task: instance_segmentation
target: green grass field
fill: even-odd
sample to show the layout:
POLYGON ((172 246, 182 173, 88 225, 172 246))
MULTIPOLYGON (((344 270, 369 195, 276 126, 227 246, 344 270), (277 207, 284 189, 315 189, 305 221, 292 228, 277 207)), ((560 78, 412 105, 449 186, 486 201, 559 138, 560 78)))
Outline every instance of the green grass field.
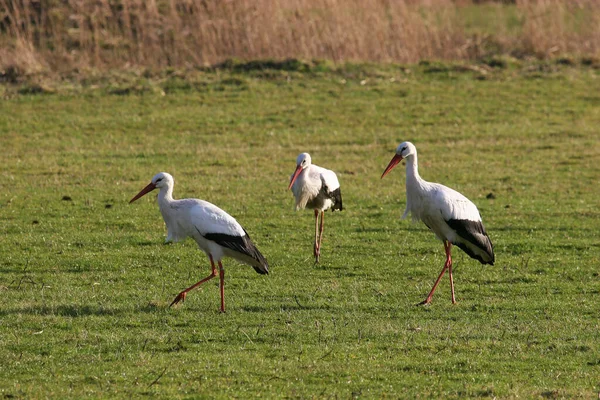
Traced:
POLYGON ((137 76, 85 83, 84 87, 63 83, 54 94, 25 94, 34 90, 3 87, 0 123, 2 162, 0 201, 0 396, 7 398, 155 397, 160 398, 468 398, 595 398, 600 390, 600 72, 589 68, 544 64, 494 71, 436 64, 407 67, 349 66, 333 73, 316 69, 182 72, 151 79, 137 76), (161 170, 176 177, 175 198, 198 197, 215 203, 238 219, 270 262, 271 275, 261 277, 250 268, 225 258, 227 314, 219 314, 218 279, 191 293, 180 307, 167 308, 176 294, 210 272, 208 260, 192 241, 165 246, 165 227, 152 194, 131 204, 127 202, 161 170), (379 179, 397 144, 408 139, 418 147, 421 177, 456 188, 476 203, 495 247, 496 266, 483 266, 454 248, 457 305, 451 305, 448 279, 443 279, 430 307, 415 307, 427 294, 444 262, 443 246, 425 226, 400 219, 405 207, 404 169, 399 167, 384 179, 379 179), (314 162, 338 172, 346 211, 326 215, 321 265, 314 265, 312 256, 313 212, 293 212, 293 196, 286 188, 299 152, 310 151, 314 162))

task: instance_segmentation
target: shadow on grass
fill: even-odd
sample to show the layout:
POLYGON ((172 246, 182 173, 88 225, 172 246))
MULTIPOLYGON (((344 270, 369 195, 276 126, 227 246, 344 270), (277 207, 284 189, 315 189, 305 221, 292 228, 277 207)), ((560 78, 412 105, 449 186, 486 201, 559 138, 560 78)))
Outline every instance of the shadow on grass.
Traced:
POLYGON ((160 301, 152 301, 145 304, 143 305, 135 308, 135 312, 151 313, 164 312, 175 308, 170 307, 168 303, 160 301))
POLYGON ((72 317, 99 316, 103 316, 107 315, 114 316, 124 314, 125 310, 112 308, 108 307, 88 305, 60 305, 58 306, 33 306, 20 308, 6 309, 0 310, 0 316, 20 314, 51 316, 68 316, 72 317))
POLYGON ((529 284, 534 284, 538 282, 538 279, 530 277, 520 276, 516 277, 496 280, 485 280, 484 279, 483 284, 487 285, 500 284, 511 284, 509 285, 522 283, 529 284))
MULTIPOLYGON (((332 307, 328 305, 310 303, 308 300, 302 300, 295 298, 295 303, 291 303, 287 302, 276 307, 280 312, 301 311, 332 310, 332 307)), ((240 308, 245 312, 249 312, 266 313, 273 312, 273 306, 251 305, 245 305, 240 308)))
MULTIPOLYGON (((568 232, 572 230, 572 227, 566 226, 559 226, 537 227, 534 228, 525 226, 526 227, 520 226, 504 226, 500 227, 494 227, 489 229, 489 231, 523 232, 544 232, 548 231, 553 232, 568 232)), ((597 230, 594 228, 577 227, 577 230, 584 232, 594 232, 597 230)))

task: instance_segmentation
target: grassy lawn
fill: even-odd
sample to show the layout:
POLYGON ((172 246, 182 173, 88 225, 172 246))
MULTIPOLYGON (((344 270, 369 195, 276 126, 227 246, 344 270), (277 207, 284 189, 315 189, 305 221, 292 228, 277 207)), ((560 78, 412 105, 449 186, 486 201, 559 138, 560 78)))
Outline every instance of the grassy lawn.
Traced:
POLYGON ((229 71, 172 74, 153 81, 138 77, 120 82, 118 89, 101 84, 43 94, 9 96, 0 103, 0 143, 2 150, 0 205, 0 395, 6 398, 80 397, 239 398, 268 397, 307 398, 462 398, 466 397, 537 398, 594 398, 600 389, 600 73, 592 68, 542 65, 497 72, 440 65, 404 67, 350 66, 339 72, 229 71), (454 248, 457 305, 451 305, 448 279, 443 279, 430 307, 415 307, 427 294, 444 261, 443 246, 425 226, 400 220, 405 206, 404 169, 399 167, 383 180, 379 178, 398 144, 408 139, 418 147, 421 177, 458 189, 477 204, 496 250, 496 265, 484 267, 454 248), (261 277, 250 268, 225 258, 227 313, 220 315, 217 279, 190 293, 182 306, 167 308, 176 294, 210 272, 209 261, 191 240, 166 246, 164 224, 152 194, 131 205, 127 202, 161 170, 176 177, 175 198, 196 197, 213 202, 237 218, 270 262, 271 275, 261 277), (298 153, 310 152, 314 163, 337 171, 346 209, 341 213, 326 213, 321 265, 312 260, 313 212, 294 212, 292 194, 286 189, 298 153))

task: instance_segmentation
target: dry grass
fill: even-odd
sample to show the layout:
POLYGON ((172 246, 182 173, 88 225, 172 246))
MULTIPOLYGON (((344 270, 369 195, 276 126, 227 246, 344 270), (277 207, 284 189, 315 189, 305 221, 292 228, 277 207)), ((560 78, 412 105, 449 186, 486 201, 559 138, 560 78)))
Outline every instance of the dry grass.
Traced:
POLYGON ((336 62, 361 61, 410 63, 422 60, 471 60, 499 54, 544 58, 568 55, 597 57, 600 52, 600 0, 519 0, 514 4, 497 3, 477 5, 473 1, 429 0, 182 0, 0 0, 0 69, 12 68, 25 73, 34 73, 42 70, 62 72, 90 68, 122 68, 132 66, 155 68, 212 65, 227 59, 328 59, 336 62), (516 23, 510 26, 497 26, 497 18, 508 13, 516 23), (484 29, 470 30, 466 16, 481 20, 484 29), (496 24, 494 31, 485 29, 496 24))
POLYGON ((532 53, 540 57, 546 56, 570 54, 598 56, 600 49, 600 2, 595 0, 562 1, 556 0, 539 0, 535 1, 523 1, 521 7, 527 17, 524 21, 522 39, 522 46, 524 51, 532 53))

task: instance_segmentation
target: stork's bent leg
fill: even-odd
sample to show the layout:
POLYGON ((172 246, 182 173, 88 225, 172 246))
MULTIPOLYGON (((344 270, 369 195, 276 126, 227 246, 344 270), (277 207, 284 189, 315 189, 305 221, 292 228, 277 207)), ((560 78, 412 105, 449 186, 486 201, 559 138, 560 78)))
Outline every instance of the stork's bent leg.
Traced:
POLYGON ((220 311, 224 313, 225 312, 224 291, 224 269, 222 265, 221 261, 218 262, 219 267, 220 281, 220 285, 221 305, 221 309, 220 311))
POLYGON ((452 264, 451 251, 452 243, 448 242, 445 242, 444 244, 446 252, 446 258, 447 256, 446 264, 448 268, 450 282, 451 290, 451 295, 452 303, 456 305, 454 286, 452 271, 452 264))
POLYGON ((454 304, 456 303, 455 299, 453 278, 452 273, 452 269, 451 249, 452 245, 449 241, 444 241, 444 246, 446 254, 446 260, 443 268, 435 283, 428 296, 423 302, 416 304, 419 305, 425 305, 430 303, 432 299, 433 294, 446 270, 447 269, 449 270, 449 274, 451 287, 452 297, 452 303, 454 304))
POLYGON ((451 269, 451 258, 450 254, 451 250, 451 243, 447 241, 443 241, 446 255, 446 260, 443 268, 436 281, 427 298, 422 302, 416 305, 425 305, 430 303, 432 299, 433 294, 446 270, 449 269, 450 281, 451 282, 452 298, 453 303, 455 303, 454 296, 454 290, 452 274, 451 269))
POLYGON ((432 288, 427 298, 423 301, 417 304, 418 305, 425 305, 430 304, 433 294, 435 291, 439 283, 447 268, 447 265, 445 265, 442 270, 432 288))
POLYGON ((172 302, 169 307, 173 306, 173 305, 178 303, 181 301, 183 302, 188 292, 195 288, 199 286, 203 283, 215 277, 216 275, 216 268, 213 260, 212 255, 209 255, 210 263, 211 261, 212 272, 209 276, 205 278, 193 285, 179 293, 177 297, 172 302))

